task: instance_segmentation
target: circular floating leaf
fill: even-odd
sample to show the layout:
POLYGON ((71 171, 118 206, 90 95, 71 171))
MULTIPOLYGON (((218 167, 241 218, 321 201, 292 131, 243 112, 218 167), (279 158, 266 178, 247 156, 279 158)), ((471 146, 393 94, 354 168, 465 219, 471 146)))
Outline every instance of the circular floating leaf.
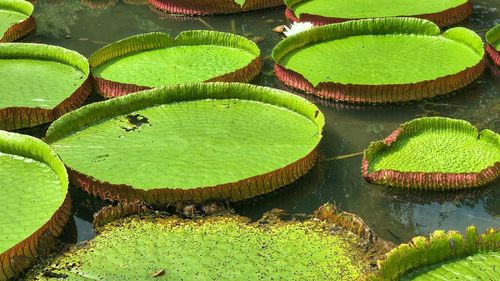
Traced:
POLYGON ((486 46, 486 50, 490 56, 497 67, 500 67, 500 24, 497 24, 497 25, 486 33, 486 38, 487 42, 486 46))
POLYGON ((2 202, 2 214, 0 218, 0 280, 5 280, 13 277, 27 267, 35 257, 49 250, 47 242, 49 238, 59 235, 70 214, 71 204, 68 193, 68 178, 64 165, 46 143, 32 137, 0 131, 0 202, 2 202))
POLYGON ((485 67, 483 44, 478 35, 466 28, 452 28, 442 34, 436 25, 426 20, 411 18, 384 18, 348 22, 318 27, 287 38, 279 43, 273 51, 273 57, 276 63, 275 72, 278 78, 288 85, 325 98, 356 103, 376 103, 399 102, 424 99, 448 93, 468 85, 482 73, 485 67))
POLYGON ((32 3, 22 0, 0 0, 0 42, 8 42, 17 40, 28 34, 35 29, 36 24, 34 18, 31 16, 34 9, 32 3))
POLYGON ((467 228, 466 237, 455 231, 445 232, 440 230, 436 231, 428 238, 418 236, 413 238, 409 244, 402 244, 392 250, 386 255, 385 259, 378 262, 379 272, 373 276, 372 280, 382 280, 386 281, 395 280, 496 280, 500 274, 500 231, 489 229, 479 237, 474 226, 467 228))
POLYGON ((47 276, 65 276, 65 280, 153 280, 157 277, 162 280, 356 280, 361 274, 365 266, 356 258, 364 254, 354 244, 360 240, 349 232, 337 232, 333 235, 327 223, 308 220, 304 222, 284 222, 248 223, 246 219, 236 216, 226 216, 192 220, 185 220, 174 218, 125 219, 106 226, 101 230, 100 234, 83 247, 73 249, 59 257, 50 265, 38 276, 39 280, 51 280, 47 276))
POLYGON ((89 59, 97 89, 102 95, 109 98, 155 87, 195 82, 217 81, 226 82, 248 82, 257 76, 261 68, 260 50, 255 43, 243 37, 227 33, 202 30, 182 32, 174 39, 163 33, 152 33, 133 36, 111 44, 97 51, 89 59))
POLYGON ((40 44, 18 43, 6 43, 0 45, 0 90, 0 129, 11 130, 34 126, 53 121, 65 113, 82 105, 90 93, 89 66, 86 58, 75 52, 59 47, 40 44))
POLYGON ((458 23, 466 19, 472 12, 472 3, 468 0, 381 0, 377 1, 367 0, 352 0, 348 1, 340 0, 285 0, 287 7, 285 15, 292 21, 312 22, 316 25, 322 25, 341 22, 351 20, 370 18, 395 17, 415 17, 430 20, 442 27, 458 23))
POLYGON ((317 107, 300 97, 274 89, 235 83, 201 83, 154 89, 86 106, 61 118, 52 124, 47 133, 46 139, 59 154, 70 171, 70 179, 89 193, 108 199, 124 201, 144 201, 154 204, 160 204, 182 201, 230 200, 236 201, 264 194, 294 181, 303 175, 314 165, 316 158, 316 148, 322 136, 324 117, 317 107))
POLYGON ((225 14, 236 13, 282 6, 284 4, 283 0, 181 0, 183 1, 175 0, 149 0, 149 3, 156 8, 169 13, 191 15, 202 15, 225 14))
POLYGON ((458 189, 485 185, 497 179, 500 174, 500 135, 488 130, 480 132, 471 124, 465 121, 438 117, 416 119, 404 124, 384 140, 372 143, 365 152, 362 167, 362 173, 367 181, 382 184, 401 187, 433 189, 458 189))

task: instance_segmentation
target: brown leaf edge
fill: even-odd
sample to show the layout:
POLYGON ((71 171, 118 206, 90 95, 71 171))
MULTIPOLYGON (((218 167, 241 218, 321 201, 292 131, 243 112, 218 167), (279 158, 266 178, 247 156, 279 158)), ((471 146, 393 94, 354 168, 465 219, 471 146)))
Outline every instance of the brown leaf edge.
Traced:
POLYGON ((491 59, 496 67, 500 67, 500 52, 496 50, 493 46, 488 43, 485 44, 485 49, 491 59))
POLYGON ((487 229, 483 234, 479 236, 474 226, 469 226, 466 230, 465 236, 456 231, 448 231, 438 230, 432 233, 429 238, 421 236, 416 236, 408 243, 401 244, 386 254, 385 257, 377 262, 378 271, 368 276, 366 280, 382 280, 386 281, 397 280, 408 272, 426 266, 458 258, 461 258, 473 255, 479 252, 500 251, 500 231, 492 228, 487 229))
MULTIPOLYGON (((165 35, 161 35, 153 33, 130 37, 122 40, 123 41, 129 40, 131 41, 140 36, 144 37, 144 45, 131 43, 127 48, 121 51, 112 50, 113 44, 125 44, 120 41, 111 44, 104 48, 95 52, 89 59, 92 69, 108 61, 129 53, 168 46, 175 43, 181 36, 189 36, 198 32, 203 35, 216 37, 217 36, 221 37, 225 35, 221 32, 201 31, 182 32, 177 38, 173 39, 173 43, 168 42, 171 38, 165 35), (151 42, 156 40, 160 42, 151 42), (154 36, 158 37, 155 40, 154 36)), ((152 87, 117 82, 98 77, 92 74, 93 85, 96 91, 105 98, 113 98, 144 90, 152 89, 152 87)), ((239 82, 246 83, 252 81, 260 72, 262 68, 262 60, 260 56, 260 51, 257 51, 256 56, 247 66, 229 73, 216 77, 210 79, 204 82, 239 82)), ((251 44, 250 47, 254 53, 258 48, 254 43, 248 40, 247 44, 251 44)), ((240 40, 243 39, 236 35, 226 34, 225 36, 240 40)))
POLYGON ((444 173, 436 172, 432 173, 416 172, 402 172, 394 170, 382 170, 375 172, 369 172, 370 161, 376 153, 389 147, 400 138, 408 134, 415 133, 415 128, 407 130, 409 126, 419 122, 424 129, 431 127, 435 127, 439 128, 445 122, 454 127, 462 126, 475 128, 473 125, 465 121, 439 117, 428 117, 414 120, 404 124, 394 131, 386 138, 380 141, 372 143, 365 151, 362 163, 362 174, 366 181, 372 183, 392 186, 396 187, 429 190, 457 190, 478 187, 488 184, 496 180, 500 175, 500 162, 497 162, 493 165, 483 169, 481 172, 461 173, 444 173), (441 123, 436 125, 434 121, 441 123))
POLYGON ((307 173, 315 164, 317 156, 317 146, 306 156, 287 166, 271 172, 231 183, 186 190, 166 187, 148 190, 136 189, 128 185, 118 185, 100 181, 91 177, 78 172, 68 167, 68 173, 71 182, 79 186, 85 191, 90 194, 108 200, 130 203, 145 202, 157 206, 172 204, 178 202, 187 202, 200 203, 211 200, 222 201, 229 201, 233 202, 242 200, 265 194, 273 191, 283 186, 288 185, 307 173))
POLYGON ((388 251, 394 247, 394 246, 391 242, 385 241, 377 237, 371 228, 368 227, 362 219, 358 216, 354 214, 339 210, 336 206, 330 203, 326 203, 318 208, 313 215, 317 219, 338 225, 347 230, 357 235, 359 238, 364 239, 372 243, 379 243, 380 241, 382 247, 388 251))
POLYGON ((60 235, 71 214, 71 201, 69 193, 65 199, 62 205, 54 214, 49 221, 29 237, 24 240, 0 255, 0 280, 8 280, 17 276, 25 270, 33 265, 32 263, 22 264, 15 262, 17 257, 25 257, 34 262, 39 257, 43 256, 51 250, 54 246, 51 242, 54 238, 60 235))
POLYGON ((410 84, 367 85, 344 84, 329 82, 319 84, 315 87, 300 74, 294 71, 287 69, 276 63, 274 69, 276 77, 286 85, 326 99, 330 99, 349 103, 366 104, 401 103, 433 98, 437 96, 447 94, 462 88, 470 84, 480 76, 486 67, 486 60, 483 58, 479 63, 458 73, 431 80, 410 84))
POLYGON ((181 14, 193 16, 236 13, 282 6, 284 5, 283 0, 247 0, 242 7, 232 0, 148 0, 150 4, 156 8, 165 12, 176 14, 181 14))
POLYGON ((86 80, 68 97, 52 109, 25 107, 12 107, 0 108, 0 130, 5 130, 10 131, 18 129, 32 127, 53 121, 68 112, 80 107, 84 103, 91 93, 91 81, 89 75, 89 66, 86 58, 74 51, 55 46, 41 44, 23 43, 6 43, 0 45, 6 52, 2 53, 3 57, 8 58, 16 57, 20 56, 54 60, 71 66, 80 70, 86 76, 86 80))
POLYGON ((486 67, 486 56, 481 38, 471 30, 460 27, 449 29, 442 33, 438 26, 427 20, 412 18, 395 17, 397 18, 384 18, 360 20, 322 26, 311 29, 285 39, 277 44, 273 51, 272 56, 275 63, 275 75, 286 85, 320 97, 345 102, 363 104, 399 103, 420 100, 446 94, 452 92, 468 85, 481 75, 486 67), (443 37, 465 45, 473 50, 479 56, 476 64, 456 73, 430 80, 404 84, 367 85, 345 84, 330 82, 323 82, 314 86, 300 74, 292 70, 287 69, 278 63, 289 53, 299 48, 327 40, 333 40, 362 34, 374 34, 378 35, 397 34, 422 34, 426 36, 443 37))
MULTIPOLYGON (((8 280, 16 277, 26 269, 33 265, 37 258, 46 255, 55 246, 54 241, 62 232, 71 215, 71 201, 70 194, 66 193, 64 200, 61 205, 47 222, 36 231, 19 243, 2 253, 0 253, 0 280, 8 280)), ((14 142, 8 142, 6 148, 7 152, 15 152, 21 155, 31 155, 33 152, 33 157, 42 161, 46 161, 58 174, 60 179, 64 181, 67 189, 68 181, 66 171, 63 164, 56 154, 52 151, 48 145, 39 140, 32 137, 10 133, 0 131, 0 134, 17 135, 17 137, 13 138, 14 142), (24 146, 30 146, 34 152, 29 151, 25 151, 24 146)))
POLYGON ((110 222, 114 221, 118 219, 123 218, 134 215, 138 215, 150 213, 151 211, 147 205, 140 203, 135 203, 129 204, 125 203, 123 204, 119 204, 115 206, 106 206, 93 215, 93 226, 95 230, 102 226, 110 222))
MULTIPOLYGON (((473 6, 471 1, 467 1, 467 2, 463 4, 456 7, 452 8, 436 13, 424 14, 412 16, 413 17, 429 20, 435 23, 440 27, 446 27, 460 22, 466 19, 472 14, 473 6)), ((288 7, 285 11, 285 15, 287 19, 293 22, 310 22, 317 26, 343 22, 351 20, 359 20, 357 19, 339 18, 308 14, 307 13, 301 14, 300 19, 296 16, 294 12, 288 7)))
POLYGON ((90 78, 86 78, 88 79, 70 96, 53 109, 34 108, 24 107, 9 107, 0 109, 0 129, 10 131, 24 128, 28 128, 51 122, 55 120, 66 113, 78 108, 87 100, 91 92, 91 85, 90 78))
POLYGON ((35 30, 36 26, 36 24, 35 20, 32 15, 28 17, 28 18, 24 20, 9 27, 7 30, 0 39, 0 43, 3 42, 10 42, 18 40, 35 30))

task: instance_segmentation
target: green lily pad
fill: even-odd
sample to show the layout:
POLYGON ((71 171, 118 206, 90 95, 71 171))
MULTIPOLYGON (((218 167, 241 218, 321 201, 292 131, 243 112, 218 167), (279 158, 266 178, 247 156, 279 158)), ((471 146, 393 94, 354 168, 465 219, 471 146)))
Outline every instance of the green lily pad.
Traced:
POLYGON ((460 22, 469 16, 472 11, 472 3, 468 0, 422 0, 418 1, 398 0, 383 0, 379 1, 363 0, 354 0, 350 1, 336 0, 285 0, 288 10, 287 14, 293 21, 308 21, 320 25, 351 20, 370 18, 393 17, 416 17, 430 20, 441 26, 451 25, 460 22))
POLYGON ((482 278, 485 280, 494 280, 500 276, 500 252, 487 252, 485 253, 479 253, 460 259, 451 261, 428 267, 423 268, 404 277, 400 280, 413 280, 417 281, 422 280, 449 280, 452 276, 462 280, 478 280, 478 278, 482 278))
POLYGON ((29 2, 22 0, 0 0, 0 42, 5 42, 14 41, 26 35, 32 31, 35 27, 35 22, 31 15, 33 11, 33 5, 29 2))
POLYGON ((490 183, 500 176, 500 136, 493 131, 487 130, 480 132, 471 124, 465 121, 438 117, 416 119, 404 124, 384 140, 372 143, 364 153, 363 166, 363 176, 369 181, 374 183, 413 188, 450 189, 455 189, 480 186, 490 183))
POLYGON ((242 217, 227 215, 193 220, 186 220, 175 218, 131 218, 118 221, 104 226, 99 235, 83 247, 73 249, 57 258, 48 266, 40 270, 46 274, 33 274, 33 279, 44 280, 51 280, 50 276, 65 276, 65 280, 259 280, 355 280, 360 277, 366 266, 356 259, 363 254, 356 244, 360 239, 351 233, 343 231, 331 231, 330 224, 320 221, 290 222, 265 220, 265 223, 250 223, 242 217))
POLYGON ((68 194, 68 178, 64 165, 50 147, 42 141, 32 137, 0 131, 0 187, 0 200, 2 204, 2 214, 0 218, 0 280, 11 278, 24 269, 27 264, 19 262, 24 260, 37 257, 41 252, 45 251, 43 242, 47 235, 58 235, 69 217, 70 205, 68 194))
POLYGON ((0 86, 2 90, 0 94, 0 129, 12 130, 27 127, 31 127, 52 121, 63 114, 81 105, 90 93, 90 84, 88 80, 89 66, 86 58, 75 52, 59 47, 40 44, 20 43, 6 43, 0 45, 0 86))
POLYGON ((279 43, 273 51, 273 57, 276 63, 275 70, 277 77, 288 85, 325 98, 358 103, 379 103, 418 100, 448 93, 467 85, 480 75, 485 67, 483 59, 484 51, 481 39, 473 31, 463 28, 452 28, 441 34, 439 28, 431 22, 425 20, 412 18, 384 18, 348 22, 318 27, 287 38, 279 43))
POLYGON ((320 141, 324 118, 316 106, 304 99, 282 91, 243 84, 217 83, 202 83, 150 90, 99 103, 89 105, 64 116, 52 124, 47 133, 46 139, 59 154, 70 171, 73 181, 89 192, 109 199, 155 203, 167 203, 190 200, 198 202, 214 199, 235 201, 266 193, 292 182, 304 174, 314 165, 317 145, 320 141))
POLYGON ((467 229, 465 237, 454 231, 446 233, 440 230, 436 231, 428 238, 419 236, 412 239, 410 243, 400 245, 389 252, 384 259, 378 262, 379 272, 373 275, 371 279, 388 281, 393 280, 488 280, 496 280, 500 273, 500 234, 499 230, 488 229, 485 233, 478 237, 475 227, 471 226, 467 229))
POLYGON ((497 25, 486 33, 486 39, 487 43, 486 46, 486 50, 497 67, 500 67, 500 24, 497 24, 497 25))
POLYGON ((113 97, 155 87, 195 82, 217 81, 226 82, 248 82, 257 76, 261 69, 260 52, 255 43, 243 37, 227 33, 200 30, 183 32, 174 39, 163 33, 152 33, 133 36, 111 44, 99 50, 89 58, 92 69, 92 73, 97 83, 97 89, 104 97, 113 97))
POLYGON ((202 15, 225 14, 236 13, 282 6, 284 5, 283 0, 184 0, 180 1, 174 0, 149 0, 150 4, 158 9, 169 13, 189 15, 202 15))
POLYGON ((500 51, 500 24, 497 24, 494 28, 490 29, 486 34, 486 39, 489 44, 494 47, 496 51, 500 51))

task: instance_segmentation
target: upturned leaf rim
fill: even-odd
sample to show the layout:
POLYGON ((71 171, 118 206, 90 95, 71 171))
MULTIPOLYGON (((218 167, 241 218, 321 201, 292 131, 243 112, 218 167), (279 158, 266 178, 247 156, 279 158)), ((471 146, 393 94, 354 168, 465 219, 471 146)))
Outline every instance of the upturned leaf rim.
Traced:
MULTIPOLYGON (((249 82, 255 78, 260 72, 262 67, 261 52, 259 48, 253 41, 241 36, 229 33, 215 31, 201 30, 192 30, 179 33, 176 37, 172 37, 166 33, 156 32, 134 35, 109 44, 93 53, 89 58, 89 62, 92 69, 93 69, 110 60, 132 53, 157 49, 181 46, 214 45, 236 48, 243 50, 253 55, 254 59, 246 66, 223 75, 212 78, 204 82, 249 82)), ((121 96, 138 91, 151 89, 154 88, 146 85, 138 85, 130 83, 123 83, 110 80, 92 74, 95 90, 100 94, 106 98, 111 98, 121 96)))

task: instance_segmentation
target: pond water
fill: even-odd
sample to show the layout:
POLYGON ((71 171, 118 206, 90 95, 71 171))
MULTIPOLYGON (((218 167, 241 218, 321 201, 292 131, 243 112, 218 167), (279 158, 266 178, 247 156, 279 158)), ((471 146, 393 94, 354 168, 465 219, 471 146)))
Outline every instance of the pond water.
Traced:
MULTIPOLYGON (((487 71, 482 77, 470 86, 450 96, 426 102, 388 106, 355 106, 307 97, 321 108, 326 118, 326 124, 320 152, 322 158, 312 171, 297 182, 274 193, 255 199, 233 204, 236 213, 256 219, 271 208, 281 208, 291 213, 310 213, 326 202, 334 203, 343 210, 357 214, 381 237, 397 243, 408 241, 412 236, 428 233, 436 229, 456 229, 462 231, 469 225, 475 224, 481 232, 488 227, 500 227, 500 181, 476 191, 455 193, 426 193, 397 190, 369 184, 360 175, 361 155, 333 161, 333 157, 360 152, 371 142, 385 137, 402 123, 421 116, 444 116, 468 120, 479 127, 500 131, 500 79, 496 79, 487 71)), ((264 71, 253 83, 293 91, 277 81, 273 74, 273 63, 270 57, 271 50, 281 39, 280 35, 272 32, 272 28, 287 23, 282 8, 232 15, 195 18, 178 17, 162 13, 137 0, 117 1, 38 0, 34 14, 37 21, 37 31, 23 40, 29 42, 52 44, 75 50, 87 56, 106 44, 131 35, 147 32, 160 31, 175 35, 184 30, 197 29, 209 29, 236 33, 257 41, 265 59, 264 71)), ((92 198, 79 190, 74 190, 75 214, 69 237, 74 241, 90 239, 94 234, 91 227, 92 214, 102 205, 102 201, 92 198)), ((483 37, 487 29, 500 21, 500 0, 480 0, 474 1, 474 12, 471 18, 460 25, 473 29, 483 37)))

